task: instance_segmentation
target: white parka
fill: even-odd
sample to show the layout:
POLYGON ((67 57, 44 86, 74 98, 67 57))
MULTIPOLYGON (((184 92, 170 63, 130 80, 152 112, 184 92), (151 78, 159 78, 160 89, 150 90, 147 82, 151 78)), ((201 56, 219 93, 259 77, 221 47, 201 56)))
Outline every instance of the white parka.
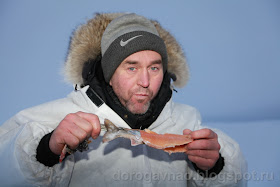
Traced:
MULTIPOLYGON (((185 153, 169 154, 161 150, 154 149, 145 145, 131 146, 129 140, 119 138, 107 143, 101 143, 103 132, 100 137, 89 144, 89 150, 83 153, 78 152, 69 156, 61 163, 49 168, 36 160, 36 150, 42 137, 54 130, 67 114, 81 111, 95 114, 99 117, 101 124, 106 117, 120 127, 131 128, 111 108, 104 103, 99 107, 95 105, 86 93, 88 85, 80 89, 72 92, 68 97, 31 108, 22 111, 0 126, 0 181, 3 186, 118 186, 235 186, 246 185, 246 181, 241 179, 246 169, 246 163, 237 143, 220 131, 214 130, 218 135, 221 148, 220 153, 224 158, 225 166, 217 176, 212 178, 203 178, 194 170, 185 153)), ((100 42, 102 34, 110 21, 121 14, 98 14, 85 24, 77 28, 72 37, 65 65, 65 75, 72 84, 80 86, 84 85, 82 74, 84 64, 90 60, 95 59, 100 53, 100 42)), ((165 106, 162 112, 149 128, 158 133, 169 133, 182 134, 183 129, 197 130, 202 128, 200 116, 195 108, 185 105, 173 103, 172 98, 165 106)), ((156 22, 152 21, 166 45, 168 56, 168 66, 167 71, 175 75, 177 79, 174 83, 175 86, 180 87, 184 86, 188 78, 188 70, 182 49, 173 37, 156 22)))
MULTIPOLYGON (((36 149, 42 137, 53 130, 67 114, 81 111, 95 114, 99 116, 101 124, 106 117, 114 123, 122 127, 131 128, 112 110, 105 103, 98 107, 90 100, 85 92, 89 88, 85 86, 82 90, 72 92, 67 98, 58 100, 31 108, 22 111, 1 126, 0 135, 0 154, 1 166, 0 171, 1 175, 0 180, 4 186, 12 186, 16 185, 21 186, 27 185, 46 186, 162 186, 245 186, 247 181, 241 180, 243 175, 246 170, 246 164, 239 147, 237 143, 220 131, 214 130, 218 135, 221 148, 220 152, 225 160, 225 165, 222 171, 214 178, 204 178, 194 171, 191 163, 189 162, 185 153, 175 153, 170 155, 166 152, 149 147, 145 145, 131 146, 129 140, 120 138, 114 140, 108 143, 102 143, 102 132, 100 137, 89 144, 89 150, 81 153, 77 152, 67 157, 63 162, 50 167, 45 166, 36 160, 36 149)), ((199 113, 195 108, 185 105, 179 104, 169 101, 158 118, 149 128, 158 133, 171 133, 182 134, 183 129, 197 130, 202 128, 199 113)))

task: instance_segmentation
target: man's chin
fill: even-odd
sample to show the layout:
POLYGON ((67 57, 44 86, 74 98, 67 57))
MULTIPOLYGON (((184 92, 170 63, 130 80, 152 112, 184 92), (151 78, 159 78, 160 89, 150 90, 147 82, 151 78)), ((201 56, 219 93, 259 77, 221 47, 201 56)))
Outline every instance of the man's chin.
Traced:
POLYGON ((136 114, 140 114, 138 115, 144 114, 148 111, 150 104, 150 102, 145 104, 142 103, 134 104, 130 106, 128 106, 128 109, 131 113, 136 114))

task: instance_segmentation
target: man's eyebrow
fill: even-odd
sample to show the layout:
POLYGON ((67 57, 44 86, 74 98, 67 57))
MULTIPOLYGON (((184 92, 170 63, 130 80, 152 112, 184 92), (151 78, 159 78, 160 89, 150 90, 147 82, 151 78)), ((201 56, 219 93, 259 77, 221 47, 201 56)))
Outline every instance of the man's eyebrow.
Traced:
POLYGON ((152 64, 162 64, 162 60, 160 59, 158 60, 156 60, 152 61, 152 64))
MULTIPOLYGON (((128 60, 123 63, 125 64, 137 64, 141 62, 136 61, 132 61, 128 60)), ((152 64, 161 64, 162 62, 162 61, 160 58, 159 60, 155 60, 150 63, 152 64)))
POLYGON ((140 63, 136 61, 132 61, 128 60, 127 61, 126 60, 124 64, 135 64, 140 63))

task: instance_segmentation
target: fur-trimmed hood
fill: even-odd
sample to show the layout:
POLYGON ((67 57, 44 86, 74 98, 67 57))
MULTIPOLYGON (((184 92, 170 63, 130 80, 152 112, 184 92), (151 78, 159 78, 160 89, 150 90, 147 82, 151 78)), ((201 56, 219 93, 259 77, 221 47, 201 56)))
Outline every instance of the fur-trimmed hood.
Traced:
MULTIPOLYGON (((70 41, 68 52, 64 68, 64 73, 67 80, 68 81, 75 85, 83 86, 83 80, 82 73, 84 64, 90 60, 96 59, 101 53, 101 40, 103 33, 108 25, 113 19, 122 15, 123 13, 103 13, 101 14, 96 14, 94 18, 90 19, 87 23, 81 25, 74 31, 70 41)), ((161 27, 157 21, 151 20, 151 21, 155 26, 161 38, 163 39, 167 49, 168 59, 168 65, 167 70, 171 73, 176 75, 177 80, 173 84, 177 87, 182 87, 186 84, 189 77, 189 73, 188 68, 185 57, 183 51, 178 43, 172 35, 167 31, 161 27)))

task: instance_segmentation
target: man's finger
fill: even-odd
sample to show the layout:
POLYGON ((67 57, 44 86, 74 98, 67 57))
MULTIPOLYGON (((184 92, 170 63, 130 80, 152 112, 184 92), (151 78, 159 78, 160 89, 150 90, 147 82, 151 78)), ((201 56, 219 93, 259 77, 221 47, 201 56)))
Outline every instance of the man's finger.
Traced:
POLYGON ((91 123, 84 118, 75 113, 71 113, 66 116, 64 121, 67 123, 66 128, 67 126, 67 131, 68 131, 75 136, 81 141, 82 141, 85 139, 90 137, 93 128, 91 124, 91 123))
POLYGON ((204 139, 199 139, 201 140, 196 140, 188 144, 187 145, 187 149, 190 150, 218 150, 220 149, 220 145, 219 144, 216 140, 212 139, 214 140, 204 139))
POLYGON ((189 150, 185 153, 188 155, 197 156, 202 158, 209 159, 218 160, 219 156, 219 152, 211 150, 189 150))
POLYGON ((69 147, 69 148, 73 149, 78 148, 76 147, 80 144, 78 143, 81 143, 79 139, 75 136, 71 134, 65 134, 65 142, 69 147))
POLYGON ((191 134, 191 135, 193 139, 208 139, 217 138, 217 134, 213 131, 210 129, 199 129, 201 130, 193 131, 191 134))
POLYGON ((77 116, 78 115, 89 122, 92 126, 91 133, 91 135, 94 139, 98 137, 100 133, 101 129, 99 118, 95 115, 90 113, 81 112, 77 112, 77 116))
POLYGON ((204 170, 208 170, 210 169, 215 165, 216 161, 211 159, 207 159, 200 157, 196 156, 188 155, 188 159, 192 162, 197 164, 196 165, 201 169, 204 170))
POLYGON ((183 131, 183 135, 187 135, 191 133, 192 131, 189 129, 184 129, 183 131))

